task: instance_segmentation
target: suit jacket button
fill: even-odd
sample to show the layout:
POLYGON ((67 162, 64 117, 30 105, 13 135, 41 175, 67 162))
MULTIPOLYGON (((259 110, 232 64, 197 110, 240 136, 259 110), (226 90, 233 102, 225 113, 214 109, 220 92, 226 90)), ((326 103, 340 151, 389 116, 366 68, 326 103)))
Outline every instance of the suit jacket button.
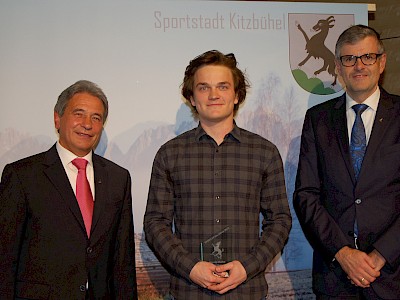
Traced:
POLYGON ((93 252, 93 248, 92 247, 88 247, 86 250, 87 254, 91 254, 93 252))
POLYGON ((85 292, 86 290, 86 289, 85 285, 80 285, 80 290, 81 292, 85 292))
POLYGON ((357 204, 361 204, 362 200, 360 199, 356 199, 355 202, 357 204))

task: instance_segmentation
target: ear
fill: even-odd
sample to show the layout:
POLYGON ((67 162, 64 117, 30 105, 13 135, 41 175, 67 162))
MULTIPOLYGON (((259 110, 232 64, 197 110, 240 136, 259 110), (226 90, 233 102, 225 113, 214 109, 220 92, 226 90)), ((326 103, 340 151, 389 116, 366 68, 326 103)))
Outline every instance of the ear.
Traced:
POLYGON ((380 65, 379 63, 380 69, 380 74, 382 74, 385 68, 386 64, 386 60, 387 58, 386 53, 385 54, 384 52, 380 58, 380 65))
POLYGON ((336 74, 340 74, 339 75, 341 74, 341 70, 342 66, 340 61, 339 60, 335 58, 335 70, 336 74))
POLYGON ((60 129, 60 120, 61 118, 57 112, 54 112, 54 124, 57 131, 60 129))
POLYGON ((238 104, 239 100, 238 98, 238 94, 235 95, 234 104, 238 104))
POLYGON ((193 96, 191 96, 190 99, 190 101, 193 107, 196 107, 196 104, 193 98, 193 96))

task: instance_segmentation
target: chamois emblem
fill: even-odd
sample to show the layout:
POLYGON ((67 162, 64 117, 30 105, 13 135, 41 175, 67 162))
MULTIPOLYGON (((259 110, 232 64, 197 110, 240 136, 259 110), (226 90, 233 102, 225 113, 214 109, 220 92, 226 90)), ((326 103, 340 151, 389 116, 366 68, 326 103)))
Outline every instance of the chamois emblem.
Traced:
POLYGON ((219 241, 214 244, 212 244, 213 248, 213 252, 210 254, 212 255, 218 259, 222 259, 222 254, 224 251, 225 250, 220 248, 221 246, 221 241, 219 241))
POLYGON ((326 47, 325 42, 330 29, 334 27, 335 19, 332 15, 326 19, 320 19, 312 28, 313 31, 318 32, 310 38, 299 23, 297 23, 297 27, 303 35, 305 39, 306 43, 305 49, 307 52, 307 56, 297 65, 300 67, 307 63, 308 60, 312 57, 317 59, 321 58, 323 61, 323 66, 315 71, 313 75, 317 75, 326 70, 334 79, 331 85, 335 87, 337 79, 337 75, 335 72, 335 59, 334 55, 331 50, 326 47))

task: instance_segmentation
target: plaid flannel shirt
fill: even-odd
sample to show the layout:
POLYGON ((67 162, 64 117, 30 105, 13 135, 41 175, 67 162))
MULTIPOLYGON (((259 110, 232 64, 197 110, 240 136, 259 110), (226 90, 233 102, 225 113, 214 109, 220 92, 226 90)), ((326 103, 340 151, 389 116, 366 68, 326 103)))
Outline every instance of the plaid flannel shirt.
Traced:
POLYGON ((266 267, 282 249, 287 239, 291 226, 291 217, 286 192, 282 161, 277 148, 270 142, 260 136, 235 126, 219 146, 200 126, 182 134, 163 145, 159 150, 154 160, 144 222, 144 228, 147 242, 160 260, 167 268, 171 274, 170 293, 177 299, 261 299, 267 295, 268 289, 264 272, 266 267), (234 259, 241 262, 247 273, 247 280, 236 288, 223 295, 215 293, 194 284, 189 277, 190 271, 200 259, 200 243, 227 227, 234 242, 234 259), (263 216, 260 230, 260 212, 263 216))

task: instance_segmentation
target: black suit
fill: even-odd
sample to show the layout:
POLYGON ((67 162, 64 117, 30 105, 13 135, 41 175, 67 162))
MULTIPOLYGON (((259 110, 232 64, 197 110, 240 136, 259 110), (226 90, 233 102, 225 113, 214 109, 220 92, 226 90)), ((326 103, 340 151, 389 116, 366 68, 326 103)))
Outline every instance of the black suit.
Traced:
POLYGON ((135 253, 131 195, 131 179, 128 171, 101 157, 93 154, 93 160, 95 188, 95 202, 90 240, 86 234, 82 216, 73 191, 54 145, 50 150, 21 160, 8 165, 4 168, 0 188, 0 299, 86 299, 136 299, 135 253), (89 292, 85 292, 85 284, 89 281, 89 292))
POLYGON ((341 294, 356 293, 356 289, 350 282, 338 263, 332 261, 337 251, 346 245, 354 248, 353 230, 355 214, 357 214, 360 250, 370 253, 374 248, 383 255, 387 262, 381 271, 381 275, 371 286, 375 294, 386 299, 400 299, 400 143, 400 97, 388 94, 381 88, 381 95, 373 127, 357 184, 356 183, 349 153, 349 141, 346 116, 346 104, 345 95, 315 106, 307 111, 304 123, 294 197, 294 206, 300 222, 307 237, 314 249, 313 268, 313 289, 317 293, 335 296, 341 294))

